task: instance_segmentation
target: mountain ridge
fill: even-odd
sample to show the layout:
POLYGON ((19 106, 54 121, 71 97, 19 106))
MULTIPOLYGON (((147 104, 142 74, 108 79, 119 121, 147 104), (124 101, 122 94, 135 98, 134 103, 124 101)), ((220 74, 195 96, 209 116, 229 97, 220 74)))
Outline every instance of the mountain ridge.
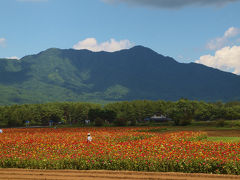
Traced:
POLYGON ((36 103, 59 101, 77 101, 106 102, 141 99, 146 99, 155 100, 159 99, 168 100, 177 100, 180 98, 186 98, 195 100, 214 101, 232 101, 240 99, 240 76, 202 65, 194 63, 180 63, 170 57, 161 55, 149 48, 142 46, 135 46, 135 47, 114 52, 104 52, 106 51, 94 52, 85 49, 83 50, 51 48, 34 55, 28 55, 18 60, 14 60, 0 59, 0 96, 2 105, 9 104, 36 103))

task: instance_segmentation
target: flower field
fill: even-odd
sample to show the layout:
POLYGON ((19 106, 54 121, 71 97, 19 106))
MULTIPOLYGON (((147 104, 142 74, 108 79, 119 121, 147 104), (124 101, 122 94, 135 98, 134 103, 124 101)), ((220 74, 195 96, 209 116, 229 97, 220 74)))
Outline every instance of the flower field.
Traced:
POLYGON ((111 127, 107 128, 64 128, 54 129, 50 128, 16 129, 4 129, 4 133, 0 134, 0 168, 17 168, 60 169, 96 169, 119 170, 150 171, 171 172, 169 171, 195 173, 240 174, 240 143, 236 142, 213 142, 204 140, 205 134, 201 132, 188 132, 160 133, 147 131, 148 128, 130 128, 111 127), (93 140, 90 144, 86 140, 88 131, 92 136, 93 140))

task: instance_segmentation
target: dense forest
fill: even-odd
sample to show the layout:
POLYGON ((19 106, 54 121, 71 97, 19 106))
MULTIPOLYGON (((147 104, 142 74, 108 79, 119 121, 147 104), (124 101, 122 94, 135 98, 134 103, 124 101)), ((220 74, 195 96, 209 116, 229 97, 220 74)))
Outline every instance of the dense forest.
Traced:
POLYGON ((29 121, 31 126, 48 126, 50 121, 55 124, 76 125, 85 125, 86 120, 90 120, 90 124, 98 126, 107 125, 115 125, 119 126, 132 125, 136 125, 139 123, 143 123, 145 119, 154 115, 164 115, 172 119, 173 124, 178 125, 185 125, 189 124, 193 121, 214 121, 233 120, 240 119, 240 102, 235 102, 221 103, 223 102, 208 103, 200 101, 192 101, 184 99, 179 100, 174 102, 170 101, 160 101, 141 100, 117 102, 104 105, 90 103, 74 102, 51 103, 41 104, 30 104, 6 106, 0 106, 0 127, 16 127, 25 126, 27 121, 29 121))

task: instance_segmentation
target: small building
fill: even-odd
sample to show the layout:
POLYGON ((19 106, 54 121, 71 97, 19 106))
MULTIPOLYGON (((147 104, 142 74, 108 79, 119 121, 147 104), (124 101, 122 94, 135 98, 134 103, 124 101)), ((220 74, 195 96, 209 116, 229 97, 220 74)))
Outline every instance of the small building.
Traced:
POLYGON ((90 124, 90 120, 85 120, 85 124, 90 124))
POLYGON ((163 115, 157 116, 159 115, 154 115, 148 118, 143 119, 146 121, 159 122, 165 122, 173 120, 171 118, 167 118, 167 117, 163 115))

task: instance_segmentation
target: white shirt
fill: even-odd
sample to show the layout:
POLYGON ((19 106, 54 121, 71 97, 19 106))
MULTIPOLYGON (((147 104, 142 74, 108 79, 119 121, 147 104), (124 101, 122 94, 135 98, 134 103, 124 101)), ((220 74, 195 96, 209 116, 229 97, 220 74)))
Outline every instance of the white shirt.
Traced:
POLYGON ((92 137, 90 136, 89 136, 86 138, 88 139, 86 140, 91 142, 92 141, 92 137))
POLYGON ((0 131, 1 134, 3 132, 1 128, 0 131))

